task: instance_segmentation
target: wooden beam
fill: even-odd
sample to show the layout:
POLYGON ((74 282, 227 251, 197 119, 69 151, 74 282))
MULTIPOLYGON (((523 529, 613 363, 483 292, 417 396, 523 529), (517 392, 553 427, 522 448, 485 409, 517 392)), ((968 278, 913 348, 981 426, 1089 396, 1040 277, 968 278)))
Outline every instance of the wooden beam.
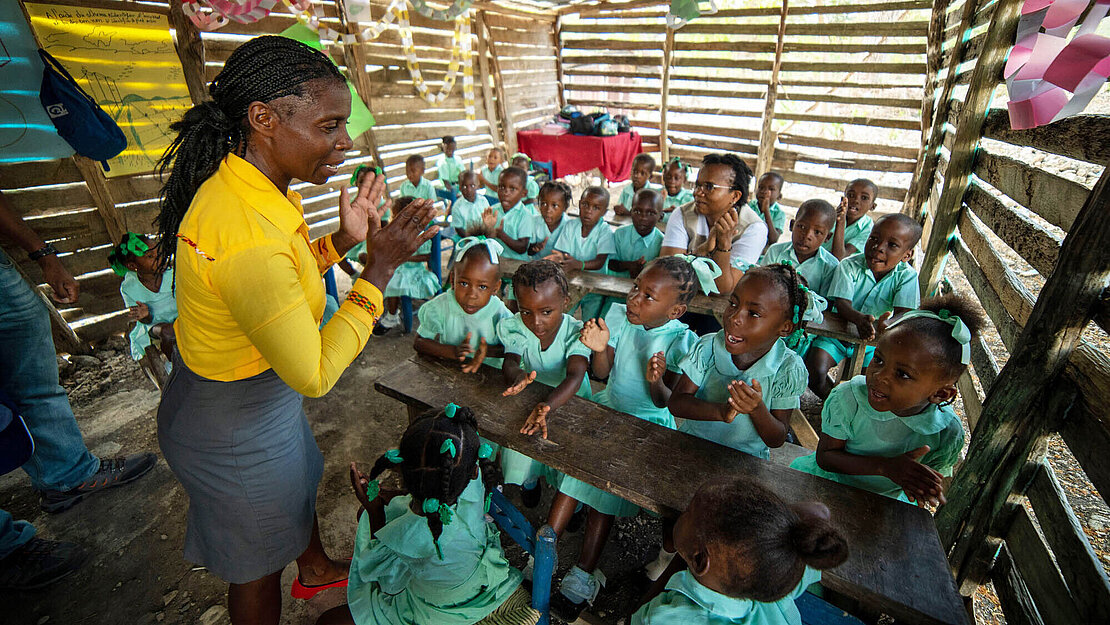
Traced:
POLYGON ((1001 77, 1003 67, 1015 34, 1021 7, 1021 0, 997 0, 982 53, 976 63, 962 107, 962 116, 958 124, 949 163, 946 169, 939 204, 932 209, 934 219, 919 275, 920 288, 923 295, 933 294, 943 274, 943 261, 948 249, 948 241, 956 226, 964 195, 968 187, 985 114, 989 107, 993 92, 1001 77))
MULTIPOLYGON (((1022 206, 1036 213, 1049 222, 1065 231, 1069 229, 1090 190, 1080 184, 1009 157, 988 152, 984 150, 979 153, 975 166, 975 174, 1022 206)), ((1102 132, 1110 132, 1110 118, 1109 120, 1102 132)))
POLYGON ((773 131, 773 126, 777 98, 780 87, 779 76, 782 65, 782 58, 788 11, 788 0, 781 0, 781 5, 774 56, 771 75, 767 88, 763 113, 759 145, 755 171, 755 180, 758 181, 761 176, 770 171, 774 153, 775 142, 777 135, 773 131))
POLYGON ((128 230, 126 221, 122 213, 116 206, 100 167, 98 163, 80 155, 75 154, 72 158, 93 197, 98 212, 105 224, 110 239, 113 244, 117 244, 128 230))
POLYGON ((1008 625, 1044 625, 1044 621, 1033 602, 1030 592, 1015 566, 1009 547, 1003 546, 999 552, 998 561, 992 573, 992 580, 998 595, 1008 625))
POLYGON ((477 36, 477 51, 479 67, 479 76, 486 117, 489 125, 491 137, 495 145, 504 144, 504 134, 498 123, 495 103, 491 83, 491 77, 489 65, 489 55, 490 55, 484 23, 481 12, 476 12, 474 22, 474 31, 477 36))
POLYGON ((1072 595, 1052 558, 1048 547, 1038 533, 1028 512, 1021 505, 1013 505, 1014 520, 1005 539, 1015 565, 1040 613, 1047 614, 1049 623, 1063 625, 1083 625, 1086 621, 1080 617, 1076 605, 1078 601, 1072 595))
POLYGON ((510 156, 517 151, 517 144, 516 133, 509 106, 504 89, 504 80, 501 64, 491 30, 488 26, 484 11, 477 11, 477 20, 480 31, 484 31, 485 46, 489 51, 490 70, 492 74, 494 91, 498 113, 503 131, 503 141, 510 156))
POLYGON ((983 129, 983 136, 1016 145, 1027 146, 1075 159, 1110 166, 1110 142, 1090 140, 1093 137, 1104 136, 1110 126, 1110 116, 1099 114, 1084 114, 1071 117, 1046 125, 1024 130, 1011 130, 1008 113, 1005 109, 992 109, 986 116, 983 129))
POLYGON ((561 111, 566 105, 566 100, 565 95, 566 87, 565 78, 563 72, 563 45, 562 28, 563 18, 560 16, 555 19, 553 35, 558 91, 559 107, 561 111))
MULTIPOLYGON (((366 53, 361 42, 357 41, 351 44, 341 44, 336 47, 343 55, 347 71, 355 88, 356 94, 371 111, 375 110, 372 97, 373 89, 372 82, 365 69, 367 65, 366 53)), ((370 154, 377 167, 384 167, 383 162, 379 153, 376 137, 373 126, 354 140, 354 144, 361 149, 370 154)), ((336 8, 345 31, 349 34, 357 34, 360 29, 359 25, 348 21, 346 17, 345 0, 336 0, 336 8)))
POLYGON ((675 39, 675 31, 668 27, 666 31, 663 49, 663 55, 661 67, 662 77, 660 91, 660 104, 659 113, 660 117, 659 128, 660 132, 659 139, 661 158, 664 163, 668 162, 670 158, 670 152, 668 140, 668 102, 670 86, 671 67, 673 62, 673 55, 675 39))
POLYGON ((197 104, 209 99, 204 73, 205 63, 205 54, 204 45, 199 32, 193 23, 183 14, 180 3, 170 2, 168 19, 171 27, 175 30, 175 47, 182 66, 183 75, 193 103, 197 104))
POLYGON ((1060 239, 1046 228, 1006 206, 1003 202, 977 183, 972 183, 968 188, 965 198, 965 203, 993 232, 1043 276, 1049 276, 1058 260, 1060 250, 1060 239))
MULTIPOLYGON (((1066 406, 1056 406, 1056 400, 1071 402, 1063 393, 1050 394, 1060 374, 1081 342, 1081 335, 1095 313, 1110 275, 1110 221, 1104 218, 1110 207, 1110 169, 1103 173, 1076 220, 1072 233, 1065 240, 1055 269, 1049 277, 1006 365, 987 395, 976 435, 972 438, 966 462, 951 484, 947 505, 941 507, 936 517, 943 544, 950 546, 950 561, 957 573, 957 580, 965 589, 982 581, 975 572, 994 536, 998 536, 998 523, 1031 453, 1043 441, 1060 416, 1066 413, 1066 406)), ((1003 0, 996 10, 1016 13, 1018 1, 1003 0)))

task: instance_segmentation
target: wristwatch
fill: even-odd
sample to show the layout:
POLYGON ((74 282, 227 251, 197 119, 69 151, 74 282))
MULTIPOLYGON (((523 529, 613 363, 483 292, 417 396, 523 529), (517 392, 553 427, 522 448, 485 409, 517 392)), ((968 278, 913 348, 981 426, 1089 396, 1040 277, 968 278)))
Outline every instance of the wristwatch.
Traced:
POLYGON ((46 243, 44 246, 28 254, 28 259, 36 261, 48 255, 58 255, 58 250, 50 243, 46 243))

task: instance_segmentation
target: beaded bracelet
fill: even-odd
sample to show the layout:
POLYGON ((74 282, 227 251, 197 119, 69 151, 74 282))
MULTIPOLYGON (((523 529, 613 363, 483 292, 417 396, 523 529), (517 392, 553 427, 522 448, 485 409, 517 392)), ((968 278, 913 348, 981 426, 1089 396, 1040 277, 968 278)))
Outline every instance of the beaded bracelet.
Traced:
POLYGON ((351 290, 346 299, 352 303, 366 310, 372 317, 375 323, 381 315, 381 312, 377 305, 372 302, 365 296, 360 293, 351 290))

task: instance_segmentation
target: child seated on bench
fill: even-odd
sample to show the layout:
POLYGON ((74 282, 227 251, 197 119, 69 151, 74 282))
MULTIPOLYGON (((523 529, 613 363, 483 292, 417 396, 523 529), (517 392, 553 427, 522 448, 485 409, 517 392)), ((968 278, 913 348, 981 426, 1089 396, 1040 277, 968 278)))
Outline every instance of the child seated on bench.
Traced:
POLYGON ((488 151, 485 164, 479 171, 480 181, 484 187, 483 191, 486 194, 491 206, 495 206, 498 200, 498 187, 500 179, 500 175, 505 168, 505 151, 498 147, 493 147, 488 151))
MULTIPOLYGON (((590 350, 578 340, 583 324, 565 312, 569 290, 565 274, 557 264, 545 259, 522 264, 513 275, 512 284, 519 312, 498 324, 498 336, 504 348, 503 374, 507 388, 503 395, 516 395, 535 380, 555 388, 550 395, 531 410, 521 432, 529 435, 538 433, 547 438, 547 421, 573 394, 589 399, 592 393, 586 375, 590 350)), ((522 485, 522 501, 527 508, 536 507, 541 495, 538 479, 543 476, 551 486, 557 487, 561 477, 560 473, 518 452, 503 447, 500 461, 505 475, 505 483, 522 485)))
MULTIPOLYGON (((920 301, 917 272, 906 262, 912 258, 913 248, 921 237, 922 226, 914 220, 902 214, 889 214, 877 220, 863 252, 855 254, 841 261, 834 273, 828 292, 828 298, 843 319, 856 326, 860 338, 869 341, 875 339, 878 321, 886 313, 900 314, 916 307, 920 301)), ((809 387, 822 399, 827 398, 834 384, 828 375, 829 370, 848 357, 853 348, 850 343, 826 337, 816 337, 806 354, 806 366, 809 373, 809 387)), ((870 360, 874 347, 866 347, 865 367, 870 360)))
POLYGON ((566 210, 572 201, 572 190, 568 183, 561 180, 545 182, 539 192, 537 204, 540 216, 537 226, 542 222, 546 237, 541 244, 534 244, 530 250, 533 254, 534 258, 541 259, 548 257, 555 251, 555 244, 565 227, 572 220, 564 217, 566 210))
POLYGON ((755 196, 749 203, 749 207, 762 218, 768 229, 766 246, 777 243, 785 225, 785 214, 778 202, 781 198, 784 181, 783 177, 775 172, 766 172, 758 180, 755 196))
POLYGON ((499 266, 499 255, 503 248, 499 242, 483 237, 468 237, 459 241, 456 247, 453 287, 418 308, 419 325, 413 346, 417 352, 460 362, 463 373, 477 372, 483 362, 497 368, 501 368, 503 351, 496 329, 499 322, 512 316, 496 293, 500 285, 499 266))
POLYGON ((517 153, 512 157, 511 165, 526 171, 526 185, 525 204, 533 205, 538 197, 539 191, 539 185, 530 173, 531 167, 531 158, 522 153, 517 153))
POLYGON ((644 269, 645 265, 658 257, 664 236, 662 231, 656 227, 663 215, 662 193, 652 189, 642 189, 636 196, 631 208, 632 223, 620 227, 614 233, 615 251, 608 263, 608 272, 613 275, 635 278, 644 269))
POLYGON ((129 333, 131 356, 136 361, 143 360, 152 337, 159 340, 159 349, 167 359, 166 368, 172 360, 174 338, 173 323, 177 318, 178 312, 173 289, 174 273, 172 266, 163 271, 159 271, 157 254, 148 237, 128 231, 108 255, 108 262, 115 273, 123 278, 119 291, 128 309, 128 318, 136 323, 129 333))
POLYGON ((524 204, 525 190, 527 175, 524 170, 516 167, 508 167, 501 172, 498 188, 498 205, 493 212, 498 215, 495 237, 506 247, 501 257, 520 260, 530 260, 529 250, 532 245, 543 240, 542 228, 538 227, 533 208, 524 204))
POLYGON ((819 502, 788 504, 770 489, 744 478, 728 478, 710 482, 700 488, 673 528, 674 544, 689 567, 670 576, 664 591, 642 606, 631 618, 630 625, 802 625, 801 617, 795 602, 808 586, 821 578, 821 570, 839 566, 849 557, 846 539, 829 522, 829 510, 819 502))
MULTIPOLYGON (((579 203, 579 218, 571 218, 555 244, 555 251, 550 258, 561 265, 565 272, 580 271, 588 271, 596 273, 604 273, 608 256, 616 251, 614 237, 609 224, 603 220, 609 204, 609 194, 604 188, 597 186, 590 186, 582 193, 579 203)), ((600 315, 605 297, 595 293, 589 293, 580 300, 577 307, 581 309, 581 317, 583 321, 596 318, 600 315)))
POLYGON ((983 318, 974 305, 966 299, 951 295, 925 301, 921 310, 910 311, 895 319, 881 336, 866 373, 834 388, 823 406, 820 438, 816 454, 797 458, 790 467, 825 478, 905 501, 934 504, 945 503, 942 478, 950 476, 963 448, 965 435, 960 420, 950 406, 957 396, 956 382, 970 364, 970 343, 983 327, 983 318))
MULTIPOLYGON (((670 256, 655 260, 637 277, 627 297, 627 304, 615 304, 604 320, 589 320, 581 332, 581 342, 591 350, 591 369, 598 378, 608 379, 606 388, 594 398, 598 403, 674 430, 675 422, 667 407, 667 401, 678 376, 678 364, 698 338, 680 318, 698 288, 715 291, 709 259, 670 256)), ((558 535, 562 534, 579 502, 590 507, 582 550, 576 565, 563 579, 559 592, 578 608, 594 601, 604 578, 596 567, 616 516, 634 516, 640 511, 636 505, 568 475, 563 478, 549 515, 548 523, 558 535)), ((639 195, 655 193, 644 190, 639 195)))
POLYGON ((625 186, 614 209, 616 215, 625 216, 629 215, 636 194, 645 189, 659 189, 658 185, 651 183, 650 179, 656 168, 655 159, 646 153, 640 153, 633 158, 630 174, 630 184, 625 186))
POLYGON ((348 604, 323 613, 316 625, 347 624, 371 625, 468 625, 474 623, 536 623, 541 615, 529 607, 529 594, 519 586, 523 575, 508 563, 502 550, 499 531, 486 517, 487 493, 497 485, 497 468, 489 459, 494 450, 480 441, 476 419, 471 409, 450 404, 444 409, 423 414, 405 430, 398 449, 389 450, 376 461, 368 477, 361 474, 352 466, 352 481, 356 486, 356 494, 368 513, 360 516, 347 589, 348 604), (377 478, 390 467, 399 471, 406 494, 382 490, 377 478))
POLYGON ((406 161, 406 179, 399 188, 399 197, 411 197, 415 199, 425 199, 437 201, 437 194, 431 181, 424 177, 426 166, 424 158, 420 154, 409 155, 406 161))
MULTIPOLYGON (((417 253, 395 270, 383 293, 387 313, 381 317, 372 332, 376 336, 384 335, 402 323, 398 314, 401 297, 407 296, 413 299, 431 299, 437 295, 441 287, 439 280, 427 265, 431 252, 431 240, 425 242, 417 249, 417 253)), ((410 196, 403 196, 393 201, 393 207, 400 211, 416 199, 410 196)))
POLYGON ((462 238, 472 236, 483 228, 483 214, 490 206, 485 193, 479 193, 478 174, 471 170, 465 170, 458 175, 458 187, 459 195, 455 200, 451 207, 450 223, 454 230, 454 238, 456 242, 462 238))
POLYGON ((773 244, 764 252, 759 264, 764 265, 780 264, 784 262, 792 263, 800 275, 805 278, 808 288, 825 298, 834 273, 840 261, 828 251, 821 247, 835 226, 836 209, 826 201, 818 199, 804 201, 799 207, 796 216, 790 223, 791 240, 773 244))
POLYGON ((867 241, 874 223, 868 214, 874 207, 879 189, 876 184, 870 180, 861 178, 849 182, 845 189, 844 196, 837 210, 837 223, 833 235, 822 246, 842 260, 862 250, 867 241))
POLYGON ((437 197, 446 201, 450 205, 457 199, 458 195, 457 183, 461 174, 466 168, 461 159, 455 155, 457 145, 456 138, 448 135, 441 138, 441 147, 442 153, 435 162, 439 182, 443 185, 443 189, 436 188, 437 197))
POLYGON ((662 169, 663 186, 666 192, 664 199, 663 214, 661 223, 664 227, 675 208, 694 201, 692 190, 685 188, 689 173, 689 166, 678 157, 673 157, 662 169))

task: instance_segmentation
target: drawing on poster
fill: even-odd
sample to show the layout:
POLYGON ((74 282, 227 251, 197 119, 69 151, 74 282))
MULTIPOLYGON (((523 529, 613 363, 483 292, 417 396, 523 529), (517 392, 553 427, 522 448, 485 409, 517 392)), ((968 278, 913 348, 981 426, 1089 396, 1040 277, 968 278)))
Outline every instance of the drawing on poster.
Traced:
POLYGON ((121 176, 152 171, 161 155, 172 141, 169 125, 178 120, 192 104, 165 15, 149 12, 65 6, 27 2, 26 6, 32 25, 42 44, 117 123, 128 137, 128 147, 119 156, 110 160, 108 176, 121 176))

